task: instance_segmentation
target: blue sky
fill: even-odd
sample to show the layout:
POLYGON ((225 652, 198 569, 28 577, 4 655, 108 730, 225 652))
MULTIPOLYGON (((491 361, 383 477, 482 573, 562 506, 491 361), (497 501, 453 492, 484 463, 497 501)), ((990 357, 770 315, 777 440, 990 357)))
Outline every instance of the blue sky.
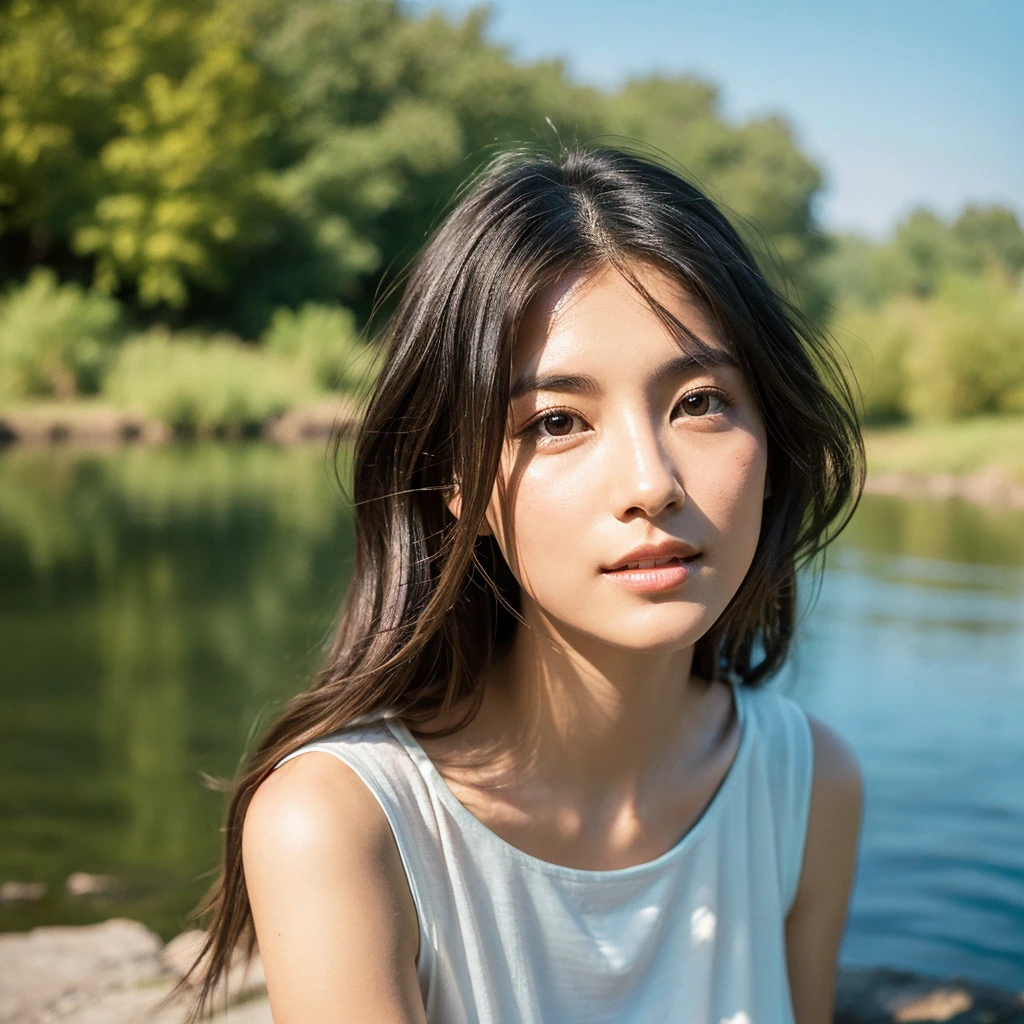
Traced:
MULTIPOLYGON (((493 0, 489 35, 525 62, 561 55, 571 78, 613 89, 632 74, 697 73, 721 86, 722 112, 732 121, 770 112, 783 114, 794 125, 798 142, 825 173, 826 185, 817 210, 826 226, 881 237, 910 208, 924 204, 947 218, 969 201, 1004 203, 1024 218, 1024 0, 856 0, 788 0, 674 0, 493 0)), ((468 0, 419 0, 408 5, 412 11, 438 8, 459 16, 478 4, 468 0)))

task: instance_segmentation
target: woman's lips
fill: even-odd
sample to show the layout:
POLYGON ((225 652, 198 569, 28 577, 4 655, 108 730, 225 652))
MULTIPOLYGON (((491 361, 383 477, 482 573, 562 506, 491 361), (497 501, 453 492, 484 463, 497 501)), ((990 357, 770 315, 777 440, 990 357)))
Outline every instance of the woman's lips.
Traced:
POLYGON ((628 569, 602 570, 602 575, 620 585, 632 590, 646 592, 669 590, 679 586, 695 572, 695 564, 699 559, 699 554, 685 559, 678 559, 664 565, 643 569, 628 569))

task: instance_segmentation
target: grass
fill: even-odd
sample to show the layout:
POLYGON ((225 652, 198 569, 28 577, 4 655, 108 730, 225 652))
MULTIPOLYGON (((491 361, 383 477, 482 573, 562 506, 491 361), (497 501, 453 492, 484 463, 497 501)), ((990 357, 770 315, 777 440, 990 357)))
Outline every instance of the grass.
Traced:
POLYGON ((1024 415, 988 415, 944 423, 916 423, 904 426, 881 428, 866 428, 864 432, 870 472, 900 471, 921 474, 950 473, 961 474, 999 467, 1014 481, 1024 483, 1024 415))

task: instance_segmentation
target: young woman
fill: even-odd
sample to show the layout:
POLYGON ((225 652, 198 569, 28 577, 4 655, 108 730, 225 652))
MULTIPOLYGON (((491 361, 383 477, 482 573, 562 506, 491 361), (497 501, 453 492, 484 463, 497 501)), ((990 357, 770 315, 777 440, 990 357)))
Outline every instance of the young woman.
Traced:
POLYGON ((862 779, 849 745, 790 698, 763 685, 786 661, 797 607, 796 573, 846 525, 863 487, 864 455, 854 399, 830 347, 764 279, 752 255, 714 203, 676 173, 635 152, 575 145, 556 157, 521 148, 491 160, 416 259, 385 335, 385 358, 354 445, 355 565, 333 644, 311 688, 295 698, 250 756, 230 804, 222 876, 204 906, 212 921, 203 964, 202 1004, 208 1003, 239 941, 259 946, 276 1024, 671 1021, 719 1024, 826 1024, 832 1017, 836 964, 857 857, 862 779))

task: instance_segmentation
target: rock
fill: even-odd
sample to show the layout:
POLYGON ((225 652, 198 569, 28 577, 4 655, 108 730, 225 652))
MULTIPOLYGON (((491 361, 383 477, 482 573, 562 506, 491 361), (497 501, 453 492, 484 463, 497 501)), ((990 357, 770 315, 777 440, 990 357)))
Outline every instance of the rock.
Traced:
POLYGON ((928 497, 943 500, 957 498, 974 504, 1024 508, 1024 485, 1015 481, 1002 466, 989 466, 981 469, 960 474, 940 473, 929 475, 895 471, 869 473, 865 485, 865 492, 903 497, 928 497))
POLYGON ((54 926, 37 928, 27 933, 0 934, 0 1023, 38 1024, 72 1018, 72 1014, 93 1004, 112 991, 128 989, 160 979, 166 973, 159 956, 162 946, 161 938, 139 923, 131 920, 113 919, 101 924, 77 927, 54 926))
POLYGON ((261 427, 261 436, 277 443, 286 444, 308 439, 329 438, 335 433, 342 434, 350 432, 358 422, 358 409, 354 400, 346 396, 332 396, 332 398, 308 406, 298 407, 268 421, 261 427))
POLYGON ((223 1014, 212 1019, 211 1024, 274 1024, 268 999, 259 999, 243 1003, 228 1010, 223 1014))
POLYGON ((333 398, 315 404, 292 410, 263 424, 260 433, 262 437, 280 444, 289 444, 313 438, 327 438, 336 433, 343 434, 352 430, 357 419, 353 400, 345 398, 333 398))
MULTIPOLYGON (((246 964, 243 951, 239 949, 235 952, 227 978, 228 999, 232 1002, 249 997, 265 990, 265 976, 258 952, 254 953, 252 963, 246 964)), ((164 949, 161 956, 164 966, 177 977, 183 977, 198 955, 206 934, 198 929, 182 933, 170 941, 164 949)), ((204 974, 202 965, 189 981, 198 985, 204 974)))
POLYGON ((0 414, 0 445, 15 442, 24 445, 47 445, 73 442, 77 443, 102 444, 131 442, 166 443, 172 439, 170 430, 163 424, 147 420, 139 413, 92 402, 73 402, 30 402, 4 409, 0 414))
POLYGON ((880 968, 843 968, 837 978, 834 1023, 839 1024, 909 1024, 913 1022, 939 1022, 956 1020, 956 1024, 1024 1024, 1024 993, 1016 994, 958 977, 945 979, 912 972, 880 968))
MULTIPOLYGON (((96 926, 39 928, 24 934, 0 934, 0 1024, 182 1024, 188 1000, 166 1005, 161 1002, 197 956, 204 932, 186 931, 164 946, 159 937, 135 921, 112 920, 96 926)), ((958 977, 942 978, 886 968, 841 968, 837 977, 834 1024, 905 1024, 948 1021, 957 1024, 1024 1024, 1024 993, 1015 994, 958 977)), ((219 1012, 209 1024, 273 1024, 261 963, 257 955, 247 970, 240 950, 229 973, 227 1007, 222 993, 217 1001, 219 1012)))
MULTIPOLYGON (((200 930, 190 930, 180 934, 168 942, 161 954, 161 959, 165 967, 178 977, 183 977, 191 966, 200 949, 206 934, 200 930)), ((198 975, 202 974, 201 969, 193 977, 193 981, 198 981, 198 975)))
MULTIPOLYGON (((161 1003, 198 954, 204 932, 186 931, 164 946, 159 937, 136 921, 116 919, 97 925, 77 927, 43 927, 27 933, 0 934, 0 1024, 140 1024, 181 1024, 187 1008, 187 997, 170 1004, 161 1003)), ((222 989, 218 996, 217 1007, 227 1007, 214 1020, 221 1024, 272 1024, 261 962, 257 954, 248 966, 240 949, 228 974, 226 998, 222 989)))
POLYGON ((104 894, 113 891, 117 886, 117 879, 111 876, 99 875, 82 872, 75 872, 68 876, 65 884, 67 892, 73 896, 80 896, 104 894))
POLYGON ((46 884, 41 882, 30 882, 8 881, 0 885, 0 902, 30 901, 42 899, 45 895, 47 890, 46 884))

